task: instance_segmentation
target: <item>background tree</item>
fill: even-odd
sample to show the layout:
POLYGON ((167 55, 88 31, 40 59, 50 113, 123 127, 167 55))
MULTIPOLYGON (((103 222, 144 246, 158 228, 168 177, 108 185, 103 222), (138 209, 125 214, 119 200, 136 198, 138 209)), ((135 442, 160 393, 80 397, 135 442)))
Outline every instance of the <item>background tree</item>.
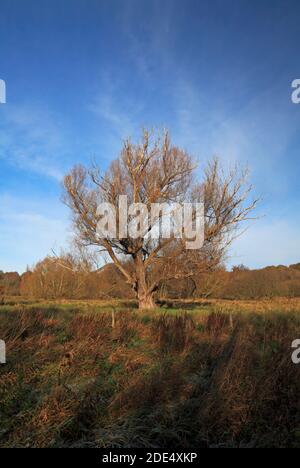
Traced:
POLYGON ((72 212, 77 242, 84 246, 95 246, 107 253, 134 291, 139 303, 140 308, 154 308, 153 295, 163 281, 193 277, 197 273, 211 270, 218 266, 222 260, 225 251, 235 234, 239 224, 249 218, 252 211, 257 204, 257 200, 247 202, 252 187, 247 185, 245 172, 239 172, 237 168, 225 176, 217 160, 210 162, 204 171, 201 180, 196 180, 195 165, 190 155, 184 150, 172 145, 167 131, 160 137, 144 130, 141 139, 136 145, 129 139, 125 141, 119 158, 112 162, 106 173, 101 174, 100 169, 96 164, 90 169, 80 166, 74 167, 64 179, 64 201, 72 212), (136 239, 129 238, 119 239, 118 236, 101 238, 97 234, 97 225, 100 218, 96 211, 101 202, 111 203, 115 208, 119 225, 118 213, 119 199, 122 195, 128 195, 128 203, 144 203, 149 211, 152 203, 168 203, 204 202, 205 212, 205 238, 203 247, 199 250, 186 250, 185 238, 179 239, 174 235, 167 239, 152 240, 148 235, 149 231, 162 222, 165 215, 161 212, 145 232, 136 239))
POLYGON ((0 271, 0 294, 2 298, 2 303, 4 299, 4 296, 18 296, 20 293, 20 287, 21 279, 20 275, 16 272, 8 272, 4 273, 3 271, 0 271))
POLYGON ((0 305, 3 305, 4 303, 5 298, 4 293, 4 288, 1 284, 0 286, 0 305))

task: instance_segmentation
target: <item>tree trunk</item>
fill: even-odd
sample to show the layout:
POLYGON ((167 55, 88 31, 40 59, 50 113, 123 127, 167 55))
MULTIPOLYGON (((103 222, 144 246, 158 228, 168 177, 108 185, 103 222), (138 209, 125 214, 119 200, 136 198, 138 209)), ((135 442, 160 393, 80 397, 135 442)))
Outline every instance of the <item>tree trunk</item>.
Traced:
POLYGON ((151 309, 155 308, 155 302, 154 302, 152 294, 147 294, 149 295, 139 295, 138 298, 139 309, 143 310, 147 309, 151 309))
POLYGON ((136 276, 136 292, 138 301, 139 309, 151 309, 155 308, 155 303, 153 299, 153 293, 148 291, 148 288, 146 280, 146 271, 144 263, 142 257, 138 254, 135 260, 136 276))

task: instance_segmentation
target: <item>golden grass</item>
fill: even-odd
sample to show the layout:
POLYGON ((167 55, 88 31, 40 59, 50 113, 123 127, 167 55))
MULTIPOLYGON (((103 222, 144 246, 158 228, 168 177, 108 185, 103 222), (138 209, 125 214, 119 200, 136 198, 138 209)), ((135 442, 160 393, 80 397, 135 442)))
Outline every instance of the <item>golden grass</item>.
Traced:
POLYGON ((269 301, 175 301, 153 311, 140 312, 129 301, 58 301, 20 304, 20 300, 11 298, 8 304, 0 307, 0 338, 5 339, 7 344, 8 364, 0 367, 0 446, 5 447, 175 447, 256 447, 261 446, 300 447, 300 367, 291 363, 291 342, 300 336, 300 300, 284 299, 269 301), (115 324, 111 319, 115 311, 115 324))

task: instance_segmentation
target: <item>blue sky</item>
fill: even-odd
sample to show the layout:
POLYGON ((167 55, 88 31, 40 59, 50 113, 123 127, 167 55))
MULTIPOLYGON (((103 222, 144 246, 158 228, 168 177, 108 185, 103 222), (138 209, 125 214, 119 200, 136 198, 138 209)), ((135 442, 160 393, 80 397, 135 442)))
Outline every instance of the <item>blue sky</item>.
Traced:
POLYGON ((299 44, 300 26, 300 2, 291 0, 184 0, 0 0, 0 78, 7 82, 7 103, 0 106, 0 269, 23 271, 54 248, 59 250, 71 236, 69 213, 60 201, 60 181, 63 174, 76 162, 88 163, 95 157, 103 169, 118 153, 121 139, 129 135, 136 136, 142 126, 168 127, 175 143, 188 149, 200 162, 199 171, 211 156, 218 155, 226 166, 238 162, 249 165, 256 192, 264 197, 259 212, 265 216, 251 225, 246 233, 232 246, 230 264, 244 263, 254 268, 272 264, 288 264, 300 261, 300 201, 299 197, 300 163, 300 106, 291 102, 291 82, 300 76, 299 44))

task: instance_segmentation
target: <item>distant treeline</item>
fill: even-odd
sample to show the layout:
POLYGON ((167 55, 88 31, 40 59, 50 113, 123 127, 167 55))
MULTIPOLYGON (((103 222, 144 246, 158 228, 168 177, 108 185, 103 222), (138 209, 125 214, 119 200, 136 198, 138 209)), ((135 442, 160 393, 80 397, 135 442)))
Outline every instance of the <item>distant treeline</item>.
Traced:
MULTIPOLYGON (((128 299, 133 297, 131 290, 116 267, 111 263, 95 271, 87 271, 81 268, 75 268, 72 263, 48 257, 33 268, 20 276, 17 272, 0 273, 0 300, 8 296, 19 296, 49 299, 89 299, 122 298, 128 299)), ((223 268, 185 280, 175 280, 162 283, 157 294, 159 298, 183 299, 196 298, 251 299, 279 297, 300 297, 300 263, 288 267, 284 266, 272 266, 257 270, 251 270, 242 265, 234 267, 230 272, 223 268)))
POLYGON ((232 299, 252 299, 261 298, 284 297, 300 297, 300 263, 288 267, 284 266, 271 266, 257 270, 251 270, 244 267, 245 266, 234 267, 232 271, 225 273, 225 282, 216 293, 218 297, 232 299))

